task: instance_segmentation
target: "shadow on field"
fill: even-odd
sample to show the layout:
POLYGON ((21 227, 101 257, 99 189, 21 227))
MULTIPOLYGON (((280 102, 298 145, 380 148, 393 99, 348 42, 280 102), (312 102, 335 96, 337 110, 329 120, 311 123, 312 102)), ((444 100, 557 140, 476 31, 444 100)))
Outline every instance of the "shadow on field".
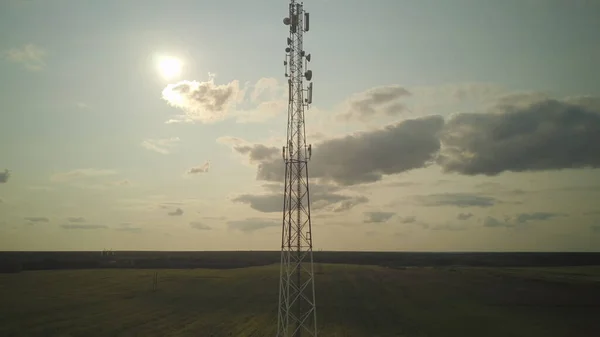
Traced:
MULTIPOLYGON (((598 336, 600 324, 597 318, 600 311, 600 267, 524 268, 491 268, 457 267, 447 268, 411 267, 393 268, 336 264, 320 264, 315 267, 319 336, 491 336, 598 336)), ((0 275, 0 296, 4 305, 0 307, 0 336, 271 336, 275 333, 279 265, 266 266, 225 270, 196 269, 188 270, 103 269, 87 270, 37 271, 0 275), (153 292, 153 274, 158 271, 158 288, 153 292)))

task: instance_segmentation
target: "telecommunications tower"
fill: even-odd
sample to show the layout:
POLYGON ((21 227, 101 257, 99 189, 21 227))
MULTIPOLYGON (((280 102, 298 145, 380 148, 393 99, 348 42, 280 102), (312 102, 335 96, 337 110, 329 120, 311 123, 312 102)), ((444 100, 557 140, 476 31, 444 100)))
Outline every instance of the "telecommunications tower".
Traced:
POLYGON ((284 63, 288 85, 288 105, 287 142, 282 151, 285 167, 281 256, 277 337, 317 336, 315 294, 313 264, 309 187, 307 164, 312 152, 311 145, 306 145, 304 110, 308 108, 312 102, 312 70, 305 70, 312 57, 304 52, 303 45, 303 33, 309 31, 309 14, 304 11, 302 3, 290 0, 288 16, 283 19, 283 23, 290 28, 284 63), (310 83, 305 88, 304 79, 310 83))

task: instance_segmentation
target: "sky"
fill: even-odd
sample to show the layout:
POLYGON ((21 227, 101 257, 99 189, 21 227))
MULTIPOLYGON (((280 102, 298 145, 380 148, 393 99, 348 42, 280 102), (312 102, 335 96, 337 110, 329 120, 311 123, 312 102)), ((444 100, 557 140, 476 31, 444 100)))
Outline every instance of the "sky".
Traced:
MULTIPOLYGON (((314 150, 309 166, 314 250, 424 251, 600 251, 600 137, 600 20, 600 3, 595 1, 523 0, 421 0, 305 0, 305 10, 311 14, 311 26, 304 39, 314 83, 313 104, 306 112, 307 141, 314 150)), ((278 250, 281 243, 282 169, 281 147, 286 143, 287 93, 283 65, 288 29, 282 24, 289 4, 284 0, 161 1, 10 0, 0 2, 0 250, 278 250)))

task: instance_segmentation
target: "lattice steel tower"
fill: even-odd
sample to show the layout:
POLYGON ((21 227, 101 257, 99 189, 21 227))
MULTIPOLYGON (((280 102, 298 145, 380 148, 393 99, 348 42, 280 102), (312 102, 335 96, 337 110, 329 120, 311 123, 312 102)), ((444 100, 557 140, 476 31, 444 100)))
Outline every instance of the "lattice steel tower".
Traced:
POLYGON ((289 6, 289 14, 282 22, 289 27, 289 35, 287 39, 286 56, 284 63, 288 80, 288 90, 289 98, 288 107, 287 142, 282 151, 285 169, 282 235, 277 337, 317 336, 315 294, 313 264, 311 219, 307 163, 311 156, 311 146, 306 144, 304 111, 312 104, 312 82, 305 89, 304 78, 310 83, 313 71, 305 69, 312 57, 303 50, 303 33, 309 31, 309 14, 304 11, 302 3, 291 0, 289 6))

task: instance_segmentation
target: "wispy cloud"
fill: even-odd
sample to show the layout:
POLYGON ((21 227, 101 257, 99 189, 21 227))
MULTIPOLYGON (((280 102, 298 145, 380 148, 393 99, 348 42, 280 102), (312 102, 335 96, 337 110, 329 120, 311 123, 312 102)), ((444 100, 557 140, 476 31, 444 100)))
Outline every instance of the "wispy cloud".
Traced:
POLYGON ((41 222, 46 223, 50 221, 50 219, 46 217, 25 217, 24 219, 33 223, 37 223, 41 222))
POLYGON ((113 170, 88 168, 86 169, 78 169, 66 172, 58 173, 51 176, 51 180, 55 182, 65 182, 83 179, 87 178, 100 177, 112 175, 115 175, 117 172, 113 170))
POLYGON ((109 228, 105 225, 84 224, 65 224, 60 226, 62 227, 60 228, 71 230, 89 230, 101 229, 105 229, 109 228))
POLYGON ((3 53, 4 58, 10 61, 21 64, 27 69, 33 71, 37 71, 43 69, 46 65, 45 61, 46 51, 42 48, 38 46, 32 44, 28 44, 21 47, 12 48, 8 50, 3 53))
POLYGON ((466 193, 446 193, 442 194, 436 194, 417 196, 415 198, 418 202, 425 206, 435 207, 442 206, 469 207, 491 207, 497 202, 495 198, 489 196, 466 193))
POLYGON ((170 137, 172 138, 154 139, 148 139, 144 140, 141 144, 146 149, 162 154, 170 154, 171 150, 176 144, 180 142, 180 137, 170 137))
POLYGON ((246 218, 248 219, 230 221, 227 223, 229 228, 234 230, 238 230, 247 233, 262 229, 277 226, 281 224, 278 220, 261 218, 246 218))
POLYGON ((363 221, 365 223, 381 223, 386 222, 390 219, 395 215, 395 212, 384 212, 376 211, 374 212, 364 212, 365 218, 363 221))
POLYGON ((191 222, 190 225, 193 228, 199 230, 210 230, 213 228, 203 223, 199 222, 191 222))
POLYGON ((121 223, 115 228, 117 231, 132 232, 138 232, 142 231, 142 228, 140 227, 136 227, 131 223, 121 223))
POLYGON ((186 173, 190 175, 204 173, 208 172, 210 168, 210 164, 208 161, 203 164, 203 165, 190 168, 186 173))
POLYGON ((177 208, 175 211, 169 212, 168 213, 169 216, 179 216, 183 215, 184 211, 181 208, 177 208))

